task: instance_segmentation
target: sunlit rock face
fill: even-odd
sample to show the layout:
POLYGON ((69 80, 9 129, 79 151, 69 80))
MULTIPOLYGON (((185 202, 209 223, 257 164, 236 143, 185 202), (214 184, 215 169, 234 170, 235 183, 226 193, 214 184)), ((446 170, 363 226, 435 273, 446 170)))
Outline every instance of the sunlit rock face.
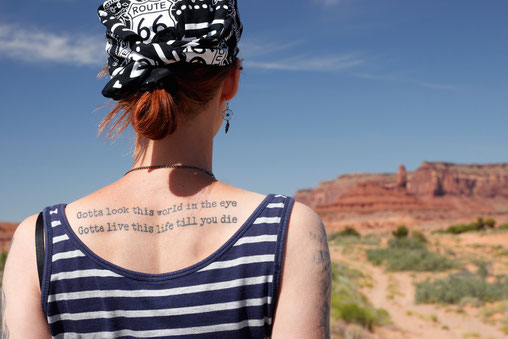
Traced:
POLYGON ((313 207, 320 215, 328 228, 337 229, 347 226, 354 226, 362 228, 391 228, 402 223, 412 226, 435 228, 455 222, 470 222, 478 216, 496 217, 499 222, 508 222, 508 164, 473 164, 467 165, 439 162, 424 162, 415 172, 408 172, 402 164, 397 173, 369 174, 349 174, 320 184, 315 188, 298 191, 295 196, 296 200, 313 207))

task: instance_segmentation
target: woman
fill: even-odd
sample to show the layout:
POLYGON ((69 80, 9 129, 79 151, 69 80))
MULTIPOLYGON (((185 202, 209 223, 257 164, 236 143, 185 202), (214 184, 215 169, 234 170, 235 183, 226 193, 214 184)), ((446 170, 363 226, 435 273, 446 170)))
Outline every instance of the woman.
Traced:
POLYGON ((45 247, 44 265, 39 282, 34 235, 37 215, 29 217, 19 225, 12 242, 3 280, 3 338, 105 338, 128 337, 241 338, 329 338, 329 308, 331 284, 330 262, 325 231, 319 217, 309 208, 279 194, 265 196, 230 186, 215 179, 212 170, 213 139, 226 119, 226 133, 232 116, 227 104, 237 94, 241 68, 237 55, 242 29, 235 0, 140 0, 108 0, 99 9, 99 19, 107 28, 108 70, 112 78, 103 90, 104 95, 117 101, 117 105, 104 120, 100 128, 115 136, 130 124, 135 129, 137 140, 132 168, 116 182, 67 205, 54 205, 43 211, 45 247))

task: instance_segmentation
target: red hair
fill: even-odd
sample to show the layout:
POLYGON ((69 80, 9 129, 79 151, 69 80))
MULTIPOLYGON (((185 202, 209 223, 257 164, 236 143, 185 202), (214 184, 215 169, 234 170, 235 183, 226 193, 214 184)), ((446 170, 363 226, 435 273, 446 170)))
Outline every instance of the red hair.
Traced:
POLYGON ((99 126, 99 134, 108 129, 107 137, 109 141, 120 135, 130 123, 136 132, 137 136, 135 155, 140 151, 140 143, 142 136, 151 140, 160 140, 175 132, 178 126, 178 122, 184 119, 189 118, 198 113, 199 108, 207 104, 216 94, 219 87, 229 74, 237 68, 236 63, 226 66, 215 66, 191 64, 181 64, 174 66, 174 70, 177 86, 177 90, 172 94, 163 89, 157 89, 152 92, 136 93, 118 101, 115 106, 102 121, 99 126))

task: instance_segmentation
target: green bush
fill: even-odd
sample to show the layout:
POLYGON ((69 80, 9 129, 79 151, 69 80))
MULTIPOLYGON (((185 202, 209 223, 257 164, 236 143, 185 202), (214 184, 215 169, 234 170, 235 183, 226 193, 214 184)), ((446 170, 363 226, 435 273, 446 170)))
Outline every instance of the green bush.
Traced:
POLYGON ((340 318, 349 323, 354 323, 359 325, 370 330, 372 330, 374 324, 376 320, 376 316, 369 310, 354 303, 347 303, 340 306, 339 311, 340 309, 340 318))
POLYGON ((508 230, 508 223, 506 223, 501 225, 497 228, 503 230, 508 230))
POLYGON ((6 259, 7 261, 7 256, 8 252, 7 251, 3 251, 5 252, 0 253, 0 271, 3 271, 5 267, 6 259))
MULTIPOLYGON (((496 224, 495 220, 491 218, 484 220, 483 217, 478 217, 476 221, 468 224, 458 224, 452 225, 445 229, 436 233, 442 233, 459 234, 467 232, 486 230, 488 228, 494 228, 496 224)), ((506 224, 499 227, 501 230, 504 225, 508 230, 508 224, 506 224)))
POLYGON ((332 234, 328 237, 329 243, 334 244, 345 246, 348 245, 378 245, 381 240, 379 236, 375 235, 368 235, 359 237, 357 236, 341 236, 338 231, 337 233, 332 234))
POLYGON ((419 250, 426 250, 428 245, 424 242, 411 238, 396 238, 394 239, 390 239, 388 242, 388 248, 393 249, 419 250))
POLYGON ((368 249, 366 252, 368 261, 375 265, 385 265, 388 271, 417 271, 421 272, 426 271, 445 271, 449 269, 457 267, 456 262, 452 260, 433 252, 428 251, 426 244, 422 241, 409 238, 396 239, 389 240, 387 248, 368 249))
POLYGON ((479 260, 475 262, 475 264, 477 267, 477 269, 476 274, 482 278, 484 279, 488 277, 489 275, 488 265, 485 261, 479 260))
POLYGON ((472 222, 474 223, 466 224, 458 224, 449 226, 443 233, 459 234, 474 231, 478 231, 482 229, 483 229, 483 224, 484 223, 480 224, 477 222, 472 222))
POLYGON ((341 236, 348 236, 361 237, 360 233, 353 228, 351 227, 346 227, 345 229, 337 233, 341 236))
POLYGON ((485 223, 486 227, 490 228, 494 228, 496 223, 495 219, 489 218, 485 220, 485 223))
POLYGON ((478 217, 476 223, 477 228, 480 229, 485 229, 486 226, 483 217, 478 217))
POLYGON ((443 279, 439 279, 434 281, 427 280, 420 283, 416 284, 416 289, 415 298, 417 303, 439 303, 458 304, 465 299, 475 298, 480 303, 502 300, 508 298, 508 276, 503 278, 499 278, 494 282, 490 283, 483 277, 474 275, 469 272, 461 272, 463 273, 453 274, 443 279))
POLYGON ((396 238, 404 238, 408 236, 408 230, 406 226, 404 225, 400 225, 397 229, 392 232, 392 235, 396 238))
POLYGON ((367 329, 372 330, 373 325, 384 325, 390 323, 390 317, 386 310, 380 309, 376 309, 372 304, 359 290, 359 279, 364 278, 364 274, 357 270, 351 269, 343 264, 333 263, 332 270, 333 283, 332 285, 331 314, 333 318, 339 318, 349 323, 355 323, 367 329))
POLYGON ((428 241, 426 237, 422 232, 414 230, 414 231, 411 232, 411 238, 418 241, 425 243, 429 242, 428 241))

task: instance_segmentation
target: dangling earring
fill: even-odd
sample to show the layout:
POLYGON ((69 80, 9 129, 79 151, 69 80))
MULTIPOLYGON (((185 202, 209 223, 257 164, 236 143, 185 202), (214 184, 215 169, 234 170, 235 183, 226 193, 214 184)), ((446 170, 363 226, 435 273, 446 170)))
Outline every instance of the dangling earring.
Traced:
POLYGON ((230 128, 230 121, 233 117, 233 112, 229 107, 229 103, 227 103, 227 105, 226 109, 223 113, 223 118, 226 122, 225 130, 225 134, 227 134, 230 128))

